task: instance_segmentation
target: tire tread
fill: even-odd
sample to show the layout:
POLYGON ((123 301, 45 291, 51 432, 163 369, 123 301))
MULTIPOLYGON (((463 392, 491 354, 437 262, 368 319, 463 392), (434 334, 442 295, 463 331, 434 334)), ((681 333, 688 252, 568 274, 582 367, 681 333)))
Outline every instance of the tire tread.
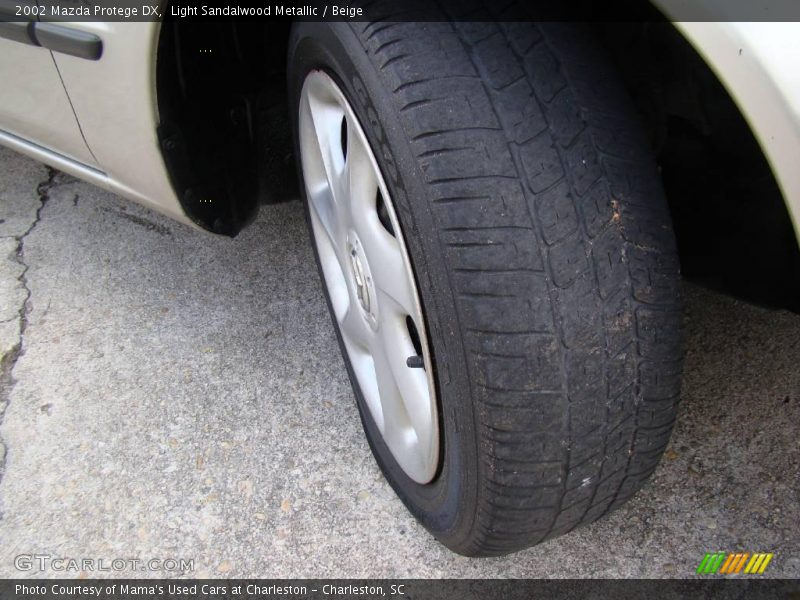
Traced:
POLYGON ((402 124, 430 192, 442 252, 447 261, 470 367, 482 462, 477 515, 471 537, 457 551, 477 555, 502 554, 532 545, 601 517, 627 500, 651 475, 670 437, 679 396, 682 355, 682 318, 677 254, 666 204, 657 173, 627 98, 584 35, 575 26, 458 22, 353 26, 395 99, 402 124))

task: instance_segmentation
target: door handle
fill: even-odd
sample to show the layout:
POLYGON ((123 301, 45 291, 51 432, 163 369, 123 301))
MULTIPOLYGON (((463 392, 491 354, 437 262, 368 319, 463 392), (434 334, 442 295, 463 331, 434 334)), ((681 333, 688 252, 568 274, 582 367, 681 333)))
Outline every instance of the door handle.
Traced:
POLYGON ((90 60, 98 60, 102 57, 103 45, 101 38, 95 34, 48 22, 36 22, 33 28, 33 34, 36 44, 53 51, 90 60))
POLYGON ((100 60, 103 50, 103 43, 100 37, 95 34, 79 30, 55 23, 35 21, 20 21, 3 9, 0 13, 0 38, 8 39, 20 43, 43 47, 56 52, 90 60, 100 60))

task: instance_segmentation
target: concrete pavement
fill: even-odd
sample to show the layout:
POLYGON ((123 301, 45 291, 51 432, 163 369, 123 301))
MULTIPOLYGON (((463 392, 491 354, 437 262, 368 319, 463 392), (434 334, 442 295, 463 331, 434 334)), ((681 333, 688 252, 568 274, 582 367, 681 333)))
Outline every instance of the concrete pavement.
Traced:
POLYGON ((524 552, 498 559, 468 559, 450 553, 418 526, 382 478, 365 441, 322 294, 299 202, 263 208, 256 223, 232 240, 196 231, 0 148, 0 351, 4 355, 0 377, 0 577, 40 576, 38 572, 16 570, 13 558, 24 553, 80 558, 192 559, 195 572, 118 572, 121 576, 353 577, 690 577, 705 552, 720 550, 775 552, 767 576, 800 577, 800 448, 800 315, 760 308, 689 286, 689 350, 680 420, 665 458, 650 483, 625 507, 600 522, 524 552))

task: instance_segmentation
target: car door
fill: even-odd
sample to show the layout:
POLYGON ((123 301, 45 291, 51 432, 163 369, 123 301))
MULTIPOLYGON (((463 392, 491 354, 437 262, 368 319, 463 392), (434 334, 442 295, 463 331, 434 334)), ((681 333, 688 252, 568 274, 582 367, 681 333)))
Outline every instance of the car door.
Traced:
MULTIPOLYGON (((36 45, 31 38, 31 23, 23 22, 16 11, 15 5, 35 7, 33 2, 16 2, 12 5, 0 0, 0 135, 12 136, 61 155, 84 165, 97 168, 97 163, 84 139, 50 50, 36 45)), ((36 20, 35 16, 27 15, 28 20, 36 20)))

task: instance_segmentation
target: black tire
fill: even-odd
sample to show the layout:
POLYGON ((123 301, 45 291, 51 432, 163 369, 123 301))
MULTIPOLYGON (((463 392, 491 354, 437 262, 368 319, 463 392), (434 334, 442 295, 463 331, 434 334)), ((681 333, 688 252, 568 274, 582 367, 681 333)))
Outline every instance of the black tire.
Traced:
POLYGON ((362 123, 392 194, 420 290, 432 350, 440 407, 443 459, 436 479, 428 485, 415 484, 397 465, 375 428, 348 363, 364 427, 376 458, 391 485, 416 518, 448 548, 465 555, 500 555, 532 545, 599 518, 629 499, 655 469, 672 431, 680 389, 682 358, 679 268, 669 215, 654 162, 629 101, 586 32, 576 26, 481 23, 297 23, 290 38, 288 63, 290 108, 295 118, 304 77, 313 69, 323 69, 338 82, 362 123))

